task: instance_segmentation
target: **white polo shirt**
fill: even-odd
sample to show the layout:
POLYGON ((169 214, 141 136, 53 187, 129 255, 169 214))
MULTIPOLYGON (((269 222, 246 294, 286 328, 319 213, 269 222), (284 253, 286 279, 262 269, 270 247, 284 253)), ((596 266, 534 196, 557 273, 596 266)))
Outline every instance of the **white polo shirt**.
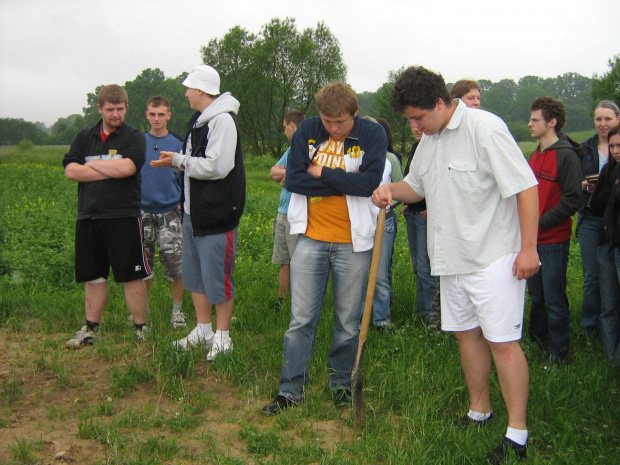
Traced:
POLYGON ((441 133, 423 137, 418 147, 409 172, 405 180, 415 192, 426 198, 428 214, 427 218, 428 248, 432 275, 442 275, 465 274, 480 270, 507 253, 520 251, 521 239, 516 194, 537 185, 535 176, 504 122, 498 117, 483 110, 467 108, 463 102, 457 99, 458 105, 448 125, 441 133))

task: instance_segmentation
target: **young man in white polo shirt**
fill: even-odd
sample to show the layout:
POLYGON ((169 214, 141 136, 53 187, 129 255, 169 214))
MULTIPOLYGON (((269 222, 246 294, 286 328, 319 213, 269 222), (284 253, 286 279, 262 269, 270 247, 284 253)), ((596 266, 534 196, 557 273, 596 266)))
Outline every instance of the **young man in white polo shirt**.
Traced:
POLYGON ((511 448, 519 458, 526 455, 527 438, 526 415, 529 381, 528 365, 519 343, 522 334, 525 281, 539 270, 539 260, 536 248, 538 223, 538 197, 535 177, 503 121, 488 112, 467 108, 463 102, 451 99, 442 76, 421 67, 413 67, 406 70, 397 81, 391 94, 391 108, 409 119, 412 129, 420 129, 424 133, 409 173, 403 182, 380 186, 373 194, 373 202, 380 207, 396 201, 411 203, 426 199, 428 216, 428 247, 433 275, 439 275, 441 280, 442 330, 454 332, 459 346, 461 360, 470 399, 470 412, 453 425, 457 427, 480 426, 493 418, 489 396, 489 377, 493 355, 509 419, 506 437, 488 457, 490 463, 500 463, 511 448))

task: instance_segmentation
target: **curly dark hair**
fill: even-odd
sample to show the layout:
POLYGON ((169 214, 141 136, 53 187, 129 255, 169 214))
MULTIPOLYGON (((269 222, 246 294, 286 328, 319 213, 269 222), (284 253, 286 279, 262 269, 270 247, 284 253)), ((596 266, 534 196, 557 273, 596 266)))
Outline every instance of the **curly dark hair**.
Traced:
POLYGON ((435 108, 438 99, 443 100, 446 105, 450 105, 451 99, 444 80, 441 74, 436 74, 425 68, 420 66, 415 66, 407 69, 403 72, 396 82, 390 94, 390 103, 391 107, 395 112, 402 113, 405 108, 409 106, 426 110, 431 110, 435 108))
POLYGON ((562 102, 554 99, 550 96, 536 98, 530 105, 528 110, 532 111, 541 110, 544 119, 547 123, 556 118, 556 123, 555 129, 556 135, 560 133, 566 122, 566 111, 562 102))

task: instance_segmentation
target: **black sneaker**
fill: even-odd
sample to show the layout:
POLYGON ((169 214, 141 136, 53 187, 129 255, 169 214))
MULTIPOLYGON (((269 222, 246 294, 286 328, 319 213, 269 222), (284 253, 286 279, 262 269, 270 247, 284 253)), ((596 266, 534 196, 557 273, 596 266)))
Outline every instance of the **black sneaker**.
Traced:
POLYGON ((460 429, 464 429, 470 426, 475 426, 480 427, 492 421, 493 417, 493 413, 490 413, 490 415, 487 419, 481 420, 474 420, 466 414, 458 420, 453 422, 453 427, 460 429))
POLYGON ((272 402, 262 408, 262 413, 269 415, 273 415, 277 414, 286 409, 290 407, 299 406, 303 401, 295 401, 285 396, 278 394, 272 402))
POLYGON ((278 314, 283 306, 284 302, 284 298, 282 297, 278 297, 278 301, 269 306, 276 314, 278 314))
POLYGON ((332 393, 333 402, 336 407, 346 407, 351 405, 352 401, 352 395, 350 390, 345 388, 339 388, 332 393))
POLYGON ((509 451, 512 450, 514 453, 517 459, 525 458, 527 454, 527 442, 524 446, 517 443, 506 437, 504 437, 501 443, 494 451, 489 454, 487 458, 490 463, 496 465, 504 462, 511 455, 509 451))

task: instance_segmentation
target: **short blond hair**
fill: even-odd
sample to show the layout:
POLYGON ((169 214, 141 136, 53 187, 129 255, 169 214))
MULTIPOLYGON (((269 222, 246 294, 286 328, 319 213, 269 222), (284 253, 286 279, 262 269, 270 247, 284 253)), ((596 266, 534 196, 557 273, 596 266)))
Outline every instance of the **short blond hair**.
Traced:
POLYGON ((318 91, 315 97, 317 108, 320 113, 328 117, 336 117, 344 113, 348 113, 353 117, 358 109, 358 102, 357 95, 351 87, 343 83, 338 82, 334 82, 326 85, 318 91))

